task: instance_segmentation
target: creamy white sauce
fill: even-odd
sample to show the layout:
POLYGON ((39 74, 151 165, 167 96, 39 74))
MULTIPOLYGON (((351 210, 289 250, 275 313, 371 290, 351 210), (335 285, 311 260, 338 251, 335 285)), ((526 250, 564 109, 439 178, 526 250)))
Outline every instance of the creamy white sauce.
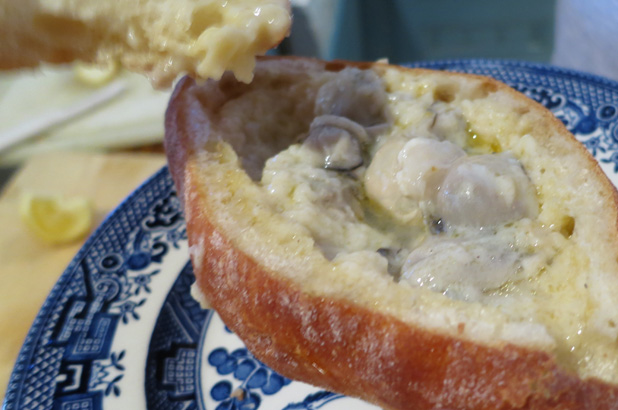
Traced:
POLYGON ((560 247, 561 235, 551 233, 535 221, 539 207, 535 189, 518 160, 510 153, 472 155, 465 145, 469 136, 467 121, 458 108, 441 101, 430 103, 425 96, 419 99, 420 120, 408 125, 406 133, 392 126, 386 108, 387 96, 375 74, 347 68, 319 90, 315 110, 316 116, 346 116, 342 121, 327 120, 332 129, 319 128, 313 123, 309 139, 288 148, 266 162, 261 183, 279 212, 309 232, 327 259, 352 263, 357 258, 370 262, 373 268, 405 285, 429 289, 455 299, 496 303, 496 295, 509 283, 525 281, 539 274, 560 247), (363 164, 347 169, 328 169, 329 154, 349 160, 341 150, 349 150, 348 156, 356 158, 359 146, 362 150, 363 164), (381 135, 367 131, 368 127, 380 125, 381 135), (339 134, 342 142, 333 141, 339 134), (357 127, 366 131, 350 131, 357 127))

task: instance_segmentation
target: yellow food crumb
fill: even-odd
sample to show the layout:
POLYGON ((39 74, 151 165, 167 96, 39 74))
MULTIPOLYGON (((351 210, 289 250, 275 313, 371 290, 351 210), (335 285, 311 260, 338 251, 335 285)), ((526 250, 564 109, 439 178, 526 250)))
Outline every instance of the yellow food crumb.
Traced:
POLYGON ((95 87, 99 87, 107 83, 118 74, 120 68, 118 62, 110 60, 107 65, 92 65, 81 62, 75 63, 73 68, 75 77, 77 80, 84 84, 95 87))
POLYGON ((50 196, 26 193, 21 196, 19 207, 21 219, 32 232, 39 238, 49 243, 56 244, 68 243, 79 239, 89 232, 92 224, 92 209, 88 199, 81 197, 74 197, 66 198, 60 195, 50 196))

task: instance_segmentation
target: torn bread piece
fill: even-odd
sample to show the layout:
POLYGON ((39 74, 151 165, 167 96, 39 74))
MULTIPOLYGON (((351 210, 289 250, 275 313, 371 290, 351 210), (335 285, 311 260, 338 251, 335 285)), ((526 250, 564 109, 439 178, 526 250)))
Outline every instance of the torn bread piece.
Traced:
POLYGON ((112 1, 90 0, 0 0, 0 56, 0 69, 8 69, 38 66, 41 62, 64 63, 80 60, 104 64, 110 61, 118 61, 129 70, 144 73, 156 87, 168 87, 179 74, 186 73, 202 78, 219 79, 226 70, 231 70, 239 81, 251 82, 256 55, 260 55, 277 45, 288 33, 292 22, 289 0, 118 0, 112 1))
POLYGON ((199 85, 189 78, 179 82, 166 115, 166 148, 171 172, 183 202, 197 286, 226 323, 259 359, 286 376, 372 402, 386 409, 618 409, 618 206, 616 190, 587 151, 548 110, 505 85, 486 77, 366 63, 330 62, 296 58, 269 58, 259 61, 252 84, 243 84, 228 76, 199 85))

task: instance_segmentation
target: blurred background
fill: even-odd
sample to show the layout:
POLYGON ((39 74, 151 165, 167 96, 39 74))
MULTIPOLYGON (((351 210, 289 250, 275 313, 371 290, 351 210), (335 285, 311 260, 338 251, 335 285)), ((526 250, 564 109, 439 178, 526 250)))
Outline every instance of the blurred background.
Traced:
POLYGON ((291 37, 282 44, 281 52, 290 54, 316 56, 327 59, 339 58, 355 60, 373 60, 386 57, 395 63, 423 60, 466 58, 505 58, 549 62, 552 51, 556 0, 525 0, 511 1, 475 0, 293 0, 295 18, 291 37))
MULTIPOLYGON (((434 60, 472 58, 511 59, 554 64, 618 80, 618 0, 292 0, 294 20, 291 34, 273 54, 311 56, 326 59, 373 60, 385 58, 394 63, 434 60)), ((90 73, 78 67, 48 68, 42 70, 0 74, 0 187, 14 168, 28 158, 41 153, 66 150, 105 152, 132 149, 160 151, 163 132, 162 119, 170 91, 153 91, 145 79, 112 68, 104 75, 90 73), (50 107, 57 107, 66 117, 40 129, 31 130, 27 123, 48 121, 50 107), (2 139, 16 131, 31 134, 27 142, 3 147, 2 139), (122 84, 121 89, 105 90, 113 82, 122 84), (88 109, 75 111, 75 106, 93 105, 88 109)))
POLYGON ((472 58, 512 59, 552 64, 563 67, 576 69, 618 80, 618 0, 521 0, 515 1, 469 0, 292 0, 295 18, 291 37, 285 40, 278 51, 282 54, 313 56, 328 59, 372 60, 386 58, 395 64, 415 61, 472 58))

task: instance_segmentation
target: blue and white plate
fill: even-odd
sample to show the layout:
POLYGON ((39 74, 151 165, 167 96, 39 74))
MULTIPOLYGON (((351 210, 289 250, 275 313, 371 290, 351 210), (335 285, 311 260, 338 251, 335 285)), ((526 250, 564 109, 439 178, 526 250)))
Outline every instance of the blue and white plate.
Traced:
MULTIPOLYGON (((212 311, 201 310, 188 291, 194 278, 189 260, 185 225, 168 170, 163 168, 120 205, 86 243, 56 284, 33 324, 17 361, 4 402, 4 410, 51 409, 64 410, 113 409, 302 410, 376 409, 369 405, 284 378, 255 359, 212 311)), ((552 110, 594 155, 612 180, 618 181, 618 83, 586 74, 539 65, 516 62, 469 60, 413 64, 419 66, 488 75, 507 83, 552 110)))

